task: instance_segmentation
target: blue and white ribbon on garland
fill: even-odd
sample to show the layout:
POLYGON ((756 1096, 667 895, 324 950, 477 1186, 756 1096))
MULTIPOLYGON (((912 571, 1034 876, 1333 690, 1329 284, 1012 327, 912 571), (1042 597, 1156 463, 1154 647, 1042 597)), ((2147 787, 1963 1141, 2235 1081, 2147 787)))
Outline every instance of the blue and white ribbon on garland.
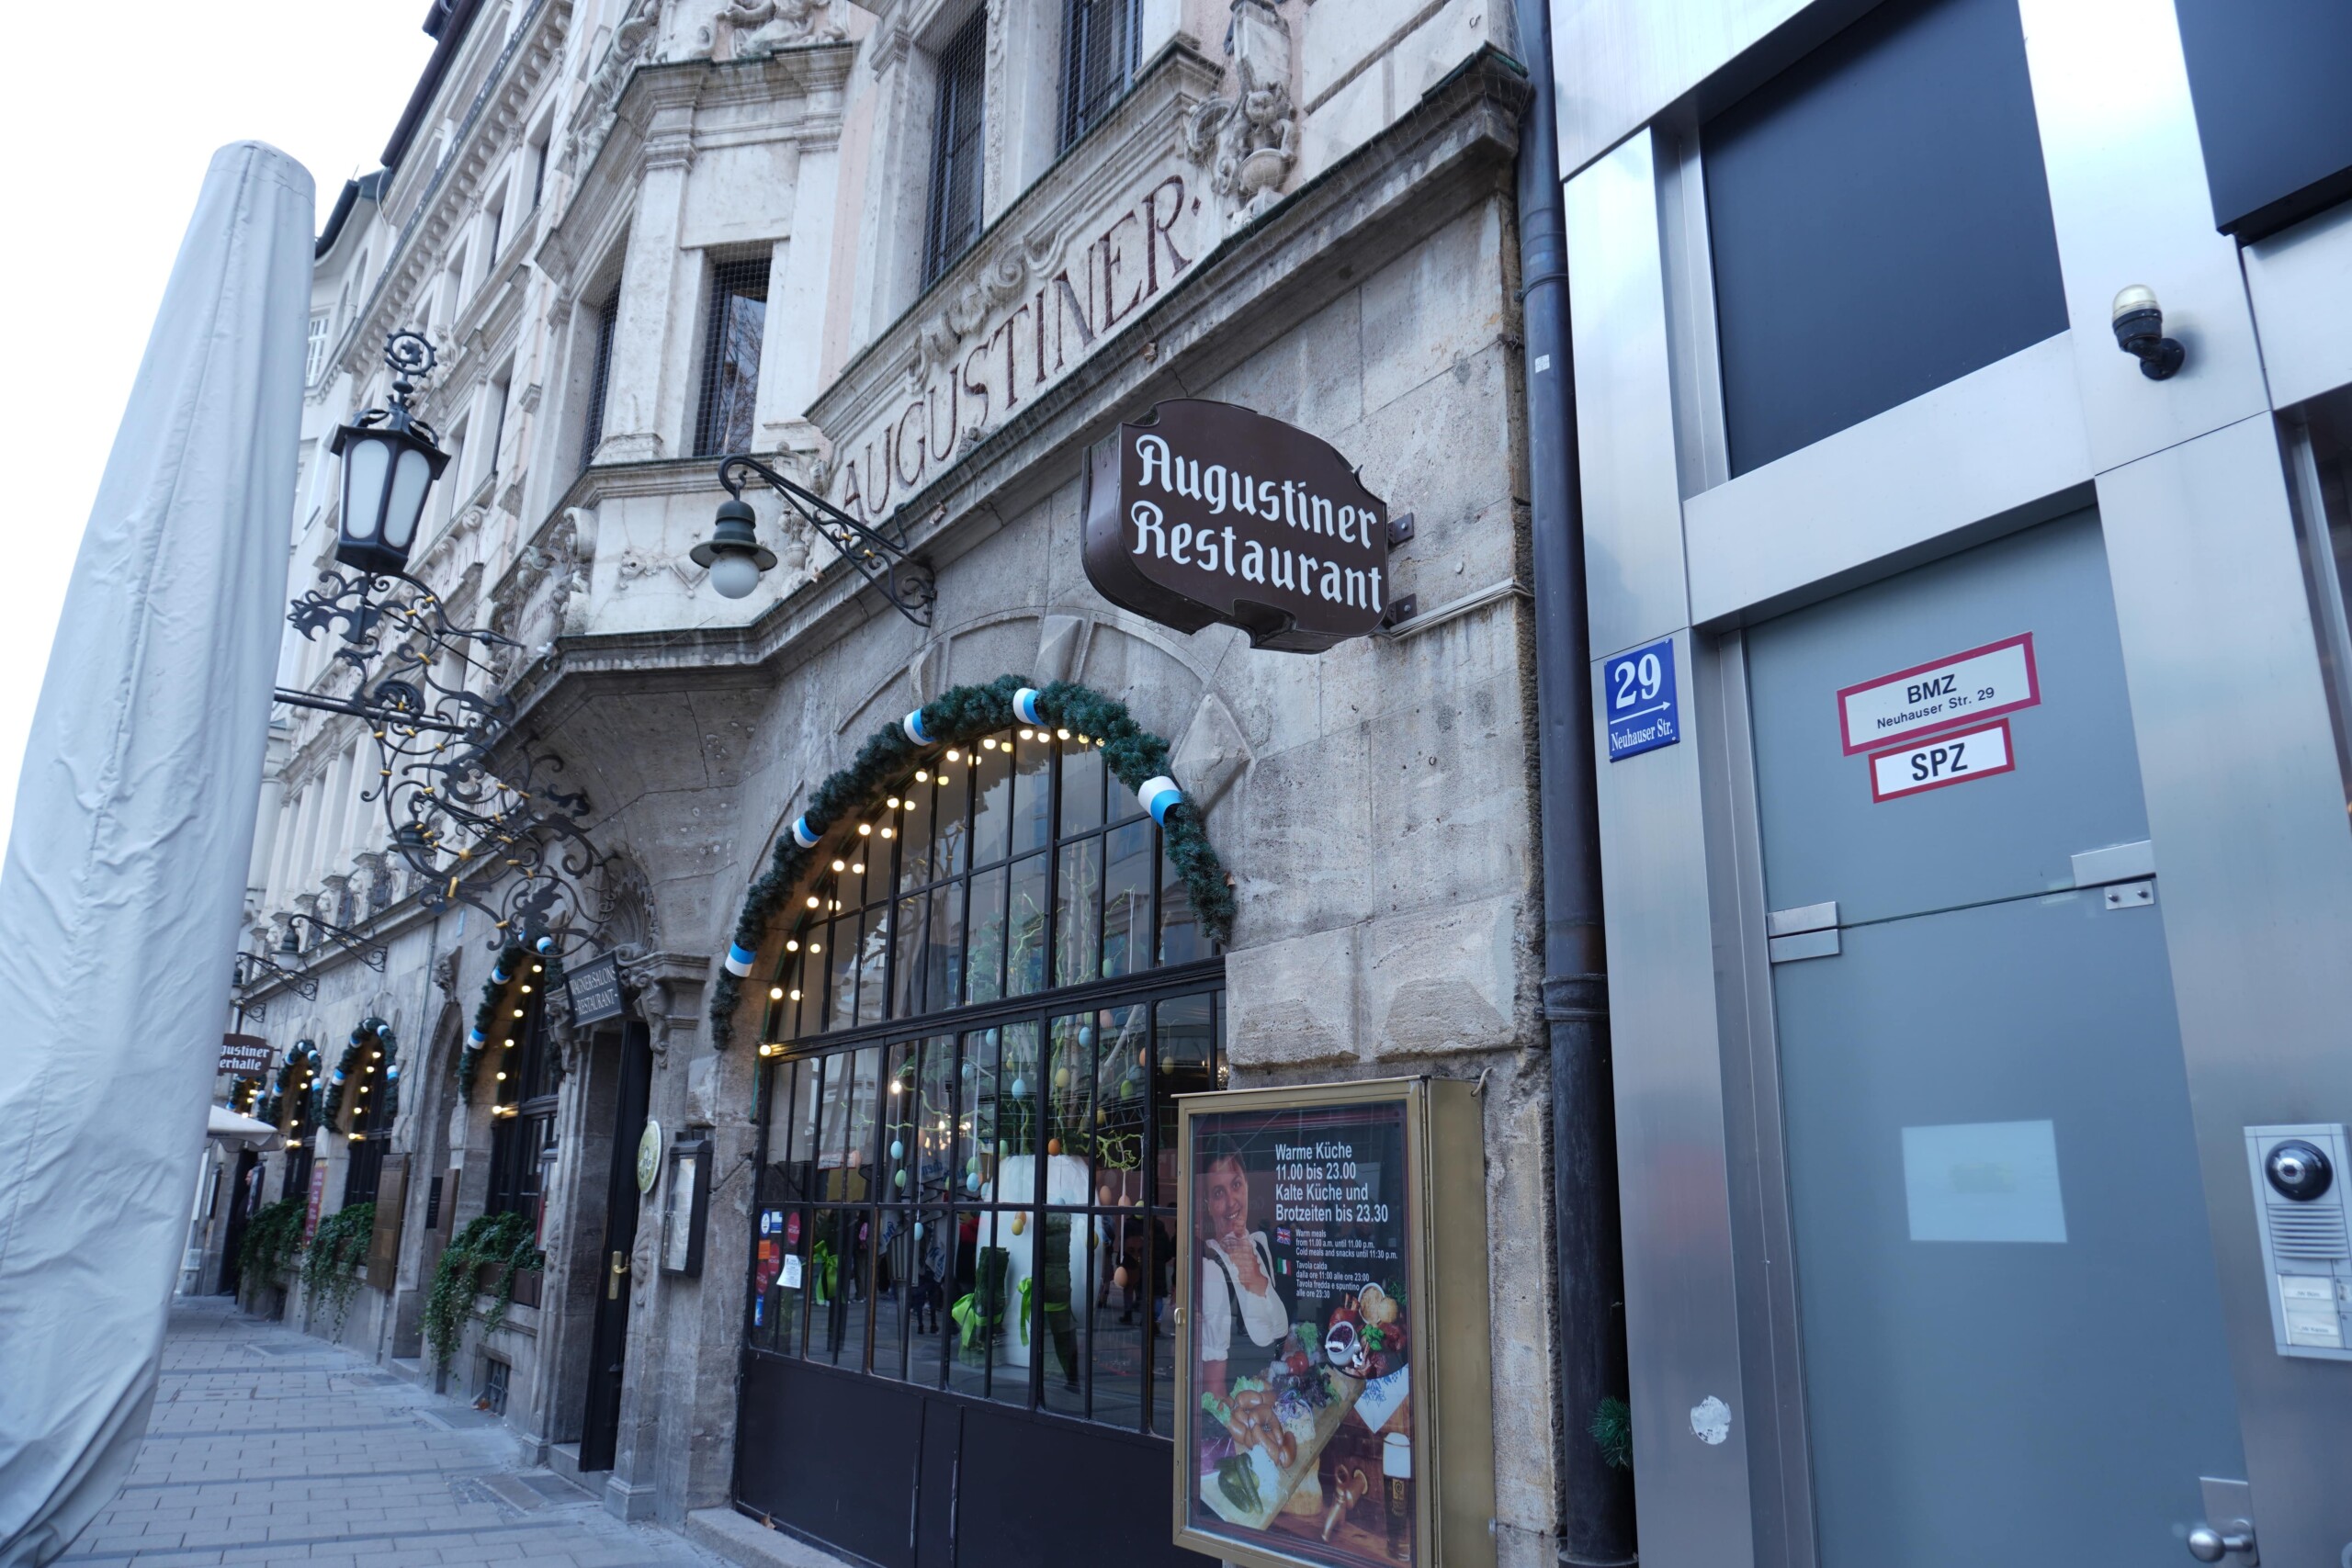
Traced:
POLYGON ((923 724, 922 709, 918 709, 908 714, 902 721, 902 730, 911 741, 918 745, 928 745, 933 743, 934 738, 928 733, 923 724))
POLYGON ((1037 704, 1040 694, 1036 689, 1023 687, 1015 692, 1012 701, 1012 705, 1017 716, 1025 723, 1035 726, 1043 726, 1045 722, 1039 713, 1037 704))
POLYGON ((738 977, 748 977, 752 973, 757 953, 731 942, 724 965, 728 973, 738 977))
POLYGON ((820 840, 820 835, 809 827, 807 818, 805 814, 795 819, 790 830, 794 842, 800 848, 805 850, 816 848, 820 840))
POLYGON ((1147 780, 1137 791, 1137 797, 1155 821, 1163 826, 1167 810, 1182 799, 1182 792, 1171 778, 1162 775, 1147 780))
POLYGON ((487 1045, 486 1037, 479 1026, 469 1029, 468 1043, 469 1047, 478 1050, 487 1045))

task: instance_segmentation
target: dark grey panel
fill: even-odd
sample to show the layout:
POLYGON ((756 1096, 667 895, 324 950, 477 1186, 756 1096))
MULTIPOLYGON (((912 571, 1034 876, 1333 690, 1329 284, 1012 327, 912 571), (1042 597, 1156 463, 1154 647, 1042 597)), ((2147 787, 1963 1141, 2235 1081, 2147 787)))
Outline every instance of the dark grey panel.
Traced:
POLYGON ((2096 889, 1849 930, 1843 954, 1775 969, 1790 1182, 1822 1568, 1979 1568, 1985 1563, 2157 1564, 2188 1561, 2180 1540, 2200 1519, 2199 1477, 2245 1474, 2159 908, 2109 910, 2096 889), (2034 1154, 2055 1149, 2055 1190, 2041 1186, 2034 1154))
POLYGON ((1744 473, 2064 330, 2067 317, 2016 0, 1897 0, 1876 10, 1706 125, 1702 140, 1731 469, 1744 473))
POLYGON ((1759 625, 1748 634, 1750 685, 1768 908, 1779 910, 1834 900, 1846 925, 2073 886, 2072 854, 2148 837, 2113 606, 2097 513, 2086 511, 1759 625), (1867 753, 1845 755, 1837 693, 1848 687, 2030 632, 2042 701, 2007 715, 2014 772, 1874 803, 1867 753))
POLYGON ((2344 0, 2177 0, 2177 11, 2217 228, 2250 242, 2352 194, 2352 5, 2344 0))

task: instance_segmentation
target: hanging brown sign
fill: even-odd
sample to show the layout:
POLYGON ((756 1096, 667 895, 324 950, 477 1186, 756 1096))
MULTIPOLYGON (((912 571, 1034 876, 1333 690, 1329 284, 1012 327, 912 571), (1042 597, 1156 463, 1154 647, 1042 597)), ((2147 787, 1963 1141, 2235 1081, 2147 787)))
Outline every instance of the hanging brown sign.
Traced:
POLYGON ((1201 400, 1164 401, 1090 454, 1085 487, 1083 562, 1092 586, 1112 603, 1186 633, 1217 623, 1240 626, 1256 648, 1314 653, 1378 628, 1388 602, 1386 504, 1364 488, 1351 465, 1329 444, 1298 428, 1238 405, 1201 400))

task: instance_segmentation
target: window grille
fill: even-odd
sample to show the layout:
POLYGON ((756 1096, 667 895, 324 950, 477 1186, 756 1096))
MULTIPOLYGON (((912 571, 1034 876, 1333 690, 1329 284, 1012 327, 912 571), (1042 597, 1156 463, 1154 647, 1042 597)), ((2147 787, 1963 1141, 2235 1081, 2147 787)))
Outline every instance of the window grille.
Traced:
POLYGON ((580 466, 583 470, 590 465, 601 442, 606 400, 609 371, 617 317, 618 293, 617 288, 598 310, 594 330, 591 382, 582 434, 580 466))
POLYGON ((330 318, 325 312, 311 315, 309 321, 307 346, 305 384, 314 386, 320 379, 324 368, 327 355, 330 318))
POLYGON ((1066 0, 1060 148, 1068 149, 1101 123, 1130 86, 1139 64, 1141 0, 1066 0))
POLYGON ((750 451, 766 305, 769 263, 763 258, 718 265, 715 267, 706 337, 695 448, 696 457, 750 451))
POLYGON ((986 6, 981 6, 939 52, 931 186, 922 278, 926 288, 971 246, 979 234, 983 219, 983 184, 986 6))
POLYGON ((540 206, 549 153, 552 129, 550 125, 547 135, 532 145, 533 175, 530 207, 535 213, 540 206))
POLYGON ((478 1070, 489 1076, 492 1095, 492 1152, 486 1213, 521 1213, 537 1225, 543 1194, 544 1156, 552 1144, 558 1076, 557 1055, 548 1033, 544 964, 532 959, 514 996, 525 1016, 500 1020, 503 1032, 494 1032, 478 1070))
POLYGON ((511 1379, 511 1362, 485 1355, 482 1359, 481 1392, 477 1402, 477 1407, 496 1416, 503 1416, 507 1407, 511 1379))
POLYGON ((1176 1257, 1173 1095, 1222 1088, 1223 976, 1151 819, 1088 742, 1033 729, 949 752, 838 832, 796 899, 764 1033, 775 1061, 759 1099, 765 1120, 750 1335, 752 1349, 1143 1433, 1173 1430, 1169 1308, 1176 1257))

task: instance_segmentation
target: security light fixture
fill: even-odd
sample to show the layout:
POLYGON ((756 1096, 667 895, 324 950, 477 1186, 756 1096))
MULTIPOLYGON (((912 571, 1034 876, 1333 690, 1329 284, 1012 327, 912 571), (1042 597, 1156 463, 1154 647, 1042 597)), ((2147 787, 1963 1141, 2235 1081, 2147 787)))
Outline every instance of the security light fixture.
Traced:
POLYGON ((382 357, 393 374, 390 408, 368 410, 336 430, 329 449, 343 459, 342 501, 335 558, 370 576, 398 574, 404 570, 429 490, 449 462, 430 426, 415 419, 410 405, 416 381, 433 368, 436 357, 427 340, 413 331, 391 333, 382 357))
POLYGON ((2111 310, 2111 325, 2120 348, 2138 359, 2143 375, 2150 379, 2164 380, 2179 371, 2186 358, 2182 344, 2163 334, 2163 313, 2153 289, 2137 284, 2124 288, 2115 298, 2111 310))

